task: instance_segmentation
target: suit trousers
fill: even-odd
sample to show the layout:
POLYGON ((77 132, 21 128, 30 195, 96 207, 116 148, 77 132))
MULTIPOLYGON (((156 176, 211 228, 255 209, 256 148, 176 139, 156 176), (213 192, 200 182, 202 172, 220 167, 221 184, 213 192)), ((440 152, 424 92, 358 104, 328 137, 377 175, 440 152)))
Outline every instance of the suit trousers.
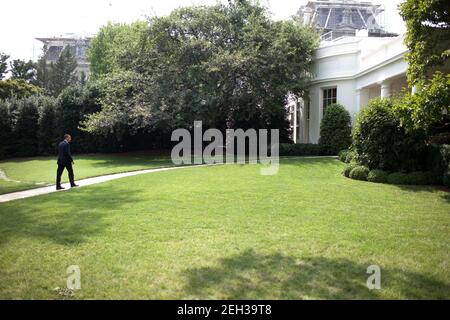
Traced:
POLYGON ((74 174, 72 166, 72 164, 58 164, 57 174, 56 183, 57 186, 60 186, 61 182, 61 177, 64 170, 66 168, 69 176, 69 180, 72 187, 75 183, 74 178, 74 174))

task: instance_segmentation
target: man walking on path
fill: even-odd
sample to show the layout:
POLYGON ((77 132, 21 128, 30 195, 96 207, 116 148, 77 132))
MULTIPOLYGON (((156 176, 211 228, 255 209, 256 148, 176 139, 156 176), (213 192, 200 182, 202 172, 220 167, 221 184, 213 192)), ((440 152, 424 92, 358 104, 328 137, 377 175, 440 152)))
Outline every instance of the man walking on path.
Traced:
POLYGON ((72 165, 74 162, 71 155, 70 150, 70 146, 69 144, 71 140, 71 136, 68 134, 66 134, 63 141, 59 143, 58 150, 58 159, 57 163, 58 165, 56 183, 56 189, 59 190, 66 189, 61 186, 61 176, 65 168, 67 169, 71 186, 72 187, 79 187, 75 183, 74 179, 74 175, 72 165))

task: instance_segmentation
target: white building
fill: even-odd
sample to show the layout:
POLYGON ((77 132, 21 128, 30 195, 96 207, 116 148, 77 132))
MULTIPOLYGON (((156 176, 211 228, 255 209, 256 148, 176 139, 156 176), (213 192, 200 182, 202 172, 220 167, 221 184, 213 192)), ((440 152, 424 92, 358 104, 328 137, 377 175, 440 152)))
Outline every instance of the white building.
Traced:
MULTIPOLYGON (((366 29, 356 30, 354 34, 337 37, 333 37, 325 34, 319 48, 315 53, 313 70, 314 78, 311 85, 308 96, 297 101, 291 101, 289 105, 291 123, 293 131, 293 140, 297 143, 318 143, 320 136, 320 124, 326 107, 333 103, 341 103, 350 113, 353 120, 358 112, 367 105, 369 100, 376 97, 388 97, 395 93, 399 93, 408 87, 406 79, 407 64, 405 60, 405 54, 407 50, 403 42, 403 36, 392 37, 392 34, 370 36, 370 31, 366 29)), ((334 7, 340 1, 332 1, 334 7)), ((316 1, 322 4, 327 1, 316 1)), ((340 3, 346 5, 345 0, 340 3)))

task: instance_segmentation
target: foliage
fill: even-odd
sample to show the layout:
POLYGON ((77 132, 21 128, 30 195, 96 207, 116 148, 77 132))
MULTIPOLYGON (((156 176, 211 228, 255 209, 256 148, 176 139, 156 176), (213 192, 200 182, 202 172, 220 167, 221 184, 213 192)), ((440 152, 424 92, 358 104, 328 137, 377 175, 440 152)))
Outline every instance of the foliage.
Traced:
POLYGON ((36 78, 34 82, 34 84, 42 88, 48 93, 49 93, 50 87, 50 68, 47 63, 45 56, 46 56, 48 50, 47 45, 43 45, 42 53, 35 65, 36 71, 36 78))
POLYGON ((293 144, 281 143, 279 147, 279 152, 280 156, 319 156, 320 154, 320 149, 319 145, 315 144, 293 144))
POLYGON ((324 155, 336 155, 340 150, 348 148, 351 144, 351 118, 349 113, 345 108, 345 107, 339 104, 333 104, 327 107, 326 112, 321 122, 319 144, 324 155))
POLYGON ((414 94, 406 94, 400 99, 396 100, 395 105, 395 109, 403 126, 408 130, 423 130, 430 136, 432 133, 434 127, 441 125, 444 120, 445 115, 449 113, 450 99, 450 76, 448 73, 445 77, 441 72, 436 72, 428 83, 424 85, 420 91, 414 94))
POLYGON ((52 97, 44 97, 44 96, 40 98, 39 107, 39 117, 38 121, 39 129, 38 133, 39 141, 39 154, 55 154, 56 150, 56 146, 58 141, 57 120, 56 107, 57 109, 57 100, 52 97))
POLYGON ((2 80, 7 72, 8 71, 8 67, 7 60, 8 60, 10 56, 3 53, 0 53, 0 80, 2 80))
POLYGON ((0 134, 0 158, 3 158, 10 154, 11 148, 11 143, 12 125, 11 116, 9 112, 8 104, 5 100, 0 100, 0 129, 1 127, 0 134))
POLYGON ((387 182, 390 184, 404 185, 408 185, 409 183, 409 178, 407 174, 405 173, 400 172, 396 172, 388 175, 387 182))
POLYGON ((17 118, 13 130, 13 138, 14 154, 18 156, 35 156, 38 152, 38 136, 37 134, 39 130, 38 123, 39 114, 38 111, 38 103, 39 97, 34 96, 22 99, 14 99, 11 103, 17 105, 12 107, 17 110, 17 118))
POLYGON ((346 159, 350 151, 349 149, 347 149, 339 151, 338 156, 339 160, 342 162, 346 162, 346 159))
POLYGON ((285 103, 289 92, 298 96, 303 96, 311 77, 312 55, 318 43, 316 34, 294 21, 272 21, 264 8, 243 0, 210 6, 179 8, 168 16, 152 19, 141 43, 142 48, 130 71, 107 75, 111 84, 115 79, 126 84, 124 89, 118 92, 120 104, 108 98, 102 102, 102 111, 88 118, 84 125, 89 132, 104 132, 106 127, 121 128, 128 127, 132 132, 141 130, 149 132, 163 128, 168 131, 181 127, 191 129, 195 120, 202 120, 205 129, 213 127, 223 131, 228 128, 280 129, 280 140, 287 140, 289 132, 286 110, 282 107, 285 103))
POLYGON ((350 176, 350 172, 355 168, 359 166, 359 164, 352 162, 353 163, 349 163, 345 166, 342 174, 346 177, 349 177, 350 176))
POLYGON ((138 56, 140 49, 141 39, 148 27, 148 21, 137 21, 130 24, 109 23, 101 28, 95 37, 91 40, 89 49, 87 54, 90 65, 91 76, 95 78, 111 73, 131 69, 132 63, 138 56))
POLYGON ((58 97, 57 110, 57 121, 58 125, 56 127, 57 136, 60 137, 67 133, 71 134, 73 139, 72 145, 73 145, 72 149, 78 152, 88 152, 92 150, 96 150, 98 140, 93 136, 79 129, 80 124, 87 116, 96 112, 100 109, 97 100, 99 94, 97 85, 93 83, 90 84, 85 86, 70 86, 64 89, 58 97))
POLYGON ((374 169, 369 172, 367 179, 369 182, 378 183, 385 183, 387 182, 388 174, 386 171, 377 169, 374 169))
POLYGON ((22 79, 28 82, 32 82, 35 80, 36 74, 35 64, 32 60, 26 61, 19 59, 14 59, 10 64, 11 79, 22 79))
POLYGON ((448 187, 450 187, 450 162, 449 164, 445 172, 444 171, 443 180, 443 184, 448 187))
POLYGON ((27 97, 33 95, 42 93, 43 91, 42 89, 32 84, 28 83, 22 79, 18 79, 14 80, 9 78, 8 80, 4 80, 0 81, 0 99, 18 98, 22 98, 27 97))
POLYGON ((356 166, 351 170, 349 174, 349 178, 356 180, 367 181, 369 172, 369 168, 368 168, 364 166, 356 166))
POLYGON ((414 172, 408 173, 408 184, 413 185, 426 185, 430 183, 430 174, 429 172, 418 171, 414 172))
POLYGON ((57 61, 51 64, 48 76, 48 93, 54 96, 57 96, 66 88, 77 83, 78 79, 75 72, 77 66, 77 62, 72 54, 69 45, 62 50, 62 51, 57 61))
POLYGON ((371 169, 381 169, 389 171, 400 171, 398 170, 413 171, 421 167, 424 154, 426 148, 424 140, 424 134, 420 131, 407 131, 401 124, 399 119, 394 111, 394 100, 390 99, 375 99, 370 101, 369 105, 360 112, 352 132, 353 138, 353 148, 357 154, 358 160, 361 164, 368 166, 371 169))
POLYGON ((400 13, 406 23, 407 31, 405 41, 409 51, 407 54, 408 68, 408 80, 410 84, 415 84, 419 83, 425 79, 427 71, 434 67, 442 65, 447 62, 450 55, 450 16, 448 13, 448 1, 444 0, 406 0, 400 6, 400 13))

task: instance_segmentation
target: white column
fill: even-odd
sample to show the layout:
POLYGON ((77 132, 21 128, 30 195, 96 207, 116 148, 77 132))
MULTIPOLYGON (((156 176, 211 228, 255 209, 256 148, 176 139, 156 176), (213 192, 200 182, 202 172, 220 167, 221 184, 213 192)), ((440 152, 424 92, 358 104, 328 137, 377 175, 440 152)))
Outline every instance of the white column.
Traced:
POLYGON ((361 100, 361 89, 357 89, 355 93, 355 111, 358 112, 360 111, 362 106, 361 103, 362 103, 361 100))
POLYGON ((384 80, 381 84, 381 98, 389 98, 391 95, 391 82, 386 80, 384 80))
POLYGON ((295 100, 293 107, 294 112, 293 119, 293 139, 294 143, 297 143, 297 106, 298 102, 296 101, 295 100))

